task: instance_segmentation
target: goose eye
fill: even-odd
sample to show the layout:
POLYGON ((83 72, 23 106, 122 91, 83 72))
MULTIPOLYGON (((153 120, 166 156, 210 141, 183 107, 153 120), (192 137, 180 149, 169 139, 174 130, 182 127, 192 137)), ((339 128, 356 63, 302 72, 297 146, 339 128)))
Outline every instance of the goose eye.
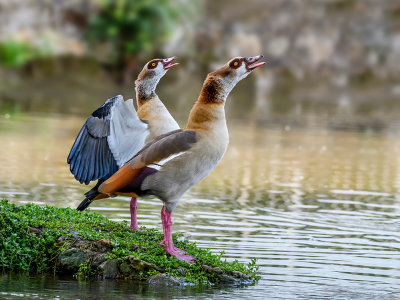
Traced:
POLYGON ((158 62, 156 61, 152 61, 154 62, 150 62, 148 65, 149 70, 150 69, 154 69, 158 64, 158 62))
POLYGON ((235 60, 231 62, 230 65, 231 67, 236 69, 236 68, 240 67, 241 63, 241 61, 239 60, 235 60))

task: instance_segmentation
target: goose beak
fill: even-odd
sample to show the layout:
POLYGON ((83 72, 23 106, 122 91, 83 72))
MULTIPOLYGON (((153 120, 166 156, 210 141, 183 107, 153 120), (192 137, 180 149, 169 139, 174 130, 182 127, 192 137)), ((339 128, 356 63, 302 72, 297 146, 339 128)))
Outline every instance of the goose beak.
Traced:
POLYGON ((262 55, 257 55, 259 56, 249 57, 245 57, 244 60, 246 64, 246 67, 249 72, 255 69, 256 68, 261 66, 265 64, 267 62, 258 62, 258 61, 265 56, 262 55))
POLYGON ((162 62, 164 70, 167 70, 173 67, 174 66, 178 65, 180 63, 171 63, 176 59, 175 55, 174 57, 163 59, 162 62))

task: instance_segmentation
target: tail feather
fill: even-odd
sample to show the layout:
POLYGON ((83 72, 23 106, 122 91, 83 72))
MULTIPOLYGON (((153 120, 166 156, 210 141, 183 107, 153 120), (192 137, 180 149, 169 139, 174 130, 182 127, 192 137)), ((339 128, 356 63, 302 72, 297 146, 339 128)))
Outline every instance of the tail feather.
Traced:
POLYGON ((76 209, 79 211, 83 211, 84 210, 91 204, 92 200, 88 198, 85 198, 79 205, 76 209))
POLYGON ((82 211, 86 209, 92 202, 92 201, 97 199, 94 199, 102 193, 98 192, 98 188, 104 180, 98 180, 97 184, 90 190, 84 194, 86 198, 81 202, 77 208, 78 211, 82 211))

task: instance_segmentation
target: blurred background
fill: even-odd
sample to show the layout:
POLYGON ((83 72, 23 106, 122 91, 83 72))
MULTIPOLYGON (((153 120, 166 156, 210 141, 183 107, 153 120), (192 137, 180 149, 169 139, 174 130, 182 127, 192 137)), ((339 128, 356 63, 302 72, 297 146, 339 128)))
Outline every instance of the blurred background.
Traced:
MULTIPOLYGON (((152 58, 178 56, 179 66, 169 70, 158 86, 157 93, 180 125, 184 126, 190 109, 197 98, 206 75, 236 56, 263 55, 268 64, 259 68, 237 85, 228 98, 226 106, 230 145, 223 159, 214 172, 186 194, 174 213, 174 231, 185 232, 193 240, 217 253, 224 250, 226 259, 248 262, 251 257, 257 257, 263 279, 255 287, 207 290, 201 299, 256 299, 265 299, 266 294, 275 299, 332 299, 395 299, 400 291, 400 222, 400 2, 391 0, 174 0, 114 0, 30 0, 18 1, 0 0, 0 195, 15 203, 77 207, 88 187, 77 183, 69 171, 66 159, 77 133, 89 115, 110 97, 120 94, 126 99, 135 98, 134 81, 145 63, 152 58)), ((75 281, 54 282, 49 290, 36 280, 0 278, 1 293, 26 293, 64 297, 78 289, 75 281)), ((110 201, 95 201, 90 209, 117 221, 129 221, 129 198, 117 197, 110 201)), ((161 203, 158 199, 139 199, 138 224, 161 229, 160 217, 161 203)), ((79 293, 120 293, 121 298, 137 293, 135 286, 107 289, 105 282, 95 285, 79 285, 79 293)), ((141 292, 150 297, 185 296, 199 299, 196 290, 152 291, 146 287, 141 292)))
POLYGON ((400 7, 399 1, 349 0, 302 1, 228 0, 177 1, 79 0, 63 1, 45 0, 7 1, 0 0, 0 114, 12 114, 22 112, 70 113, 86 116, 105 100, 113 95, 122 94, 126 97, 134 97, 133 83, 140 69, 150 58, 178 56, 181 65, 170 72, 162 81, 158 90, 161 98, 178 118, 184 118, 198 94, 206 74, 235 56, 248 56, 262 53, 270 65, 259 70, 236 89, 232 98, 246 101, 229 101, 230 118, 245 118, 268 125, 322 126, 330 128, 345 127, 378 130, 389 127, 397 120, 400 104, 400 7))

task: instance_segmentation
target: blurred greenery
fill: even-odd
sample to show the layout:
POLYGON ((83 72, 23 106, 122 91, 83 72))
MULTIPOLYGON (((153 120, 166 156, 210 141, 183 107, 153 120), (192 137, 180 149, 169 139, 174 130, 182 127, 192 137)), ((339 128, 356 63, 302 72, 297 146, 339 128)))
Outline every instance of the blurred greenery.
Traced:
POLYGON ((400 51, 396 37, 400 22, 400 3, 370 1, 367 11, 363 0, 330 0, 304 4, 296 1, 231 0, 86 0, 79 1, 28 1, 17 5, 5 0, 0 6, 0 85, 0 115, 13 115, 28 111, 68 113, 86 115, 99 105, 99 101, 118 94, 132 95, 134 81, 146 61, 158 57, 179 56, 181 67, 169 73, 160 83, 158 90, 159 95, 175 116, 181 115, 182 119, 196 97, 206 74, 234 56, 264 53, 270 64, 241 83, 232 95, 238 101, 230 101, 229 112, 233 117, 257 119, 266 124, 308 124, 305 113, 311 116, 332 118, 335 124, 344 122, 343 118, 354 124, 364 123, 371 119, 372 126, 397 122, 400 103, 399 67, 400 51))
POLYGON ((104 58, 106 62, 112 65, 121 67, 127 64, 134 64, 134 57, 140 53, 145 52, 154 52, 168 36, 173 26, 178 20, 182 8, 179 1, 161 0, 129 1, 127 0, 100 0, 100 11, 93 18, 90 22, 87 34, 88 41, 92 47, 95 45, 104 51, 104 45, 107 50, 104 58))
POLYGON ((0 64, 5 67, 17 67, 22 66, 37 58, 43 57, 51 55, 51 49, 45 45, 43 45, 40 47, 36 47, 30 43, 26 42, 23 42, 11 39, 10 39, 0 42, 0 64))

